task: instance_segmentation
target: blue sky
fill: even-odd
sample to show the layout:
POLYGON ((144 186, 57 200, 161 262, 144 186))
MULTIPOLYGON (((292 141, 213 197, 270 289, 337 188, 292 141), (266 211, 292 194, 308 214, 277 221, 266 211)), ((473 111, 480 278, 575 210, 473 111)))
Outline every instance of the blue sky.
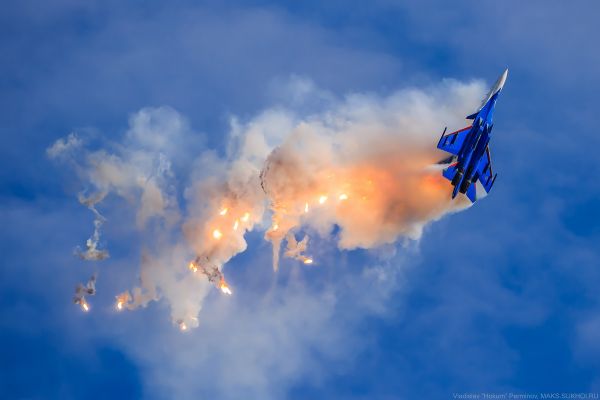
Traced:
POLYGON ((600 226, 596 115, 600 57, 596 44, 598 3, 589 1, 488 2, 345 2, 206 2, 108 1, 85 4, 64 0, 50 4, 25 1, 7 3, 0 17, 0 97, 3 145, 0 149, 1 241, 2 263, 0 282, 0 398, 128 398, 249 398, 447 399, 457 392, 600 392, 600 310, 596 292, 600 281, 600 226), (135 282, 143 237, 128 227, 135 223, 135 214, 111 198, 105 207, 110 222, 103 233, 113 257, 99 268, 105 289, 94 298, 98 311, 84 316, 70 303, 73 285, 93 270, 72 255, 73 248, 89 235, 91 214, 75 200, 82 183, 46 157, 46 147, 73 130, 91 132, 97 139, 118 141, 128 128, 128 117, 144 107, 170 106, 186 117, 199 139, 190 152, 211 148, 223 154, 230 114, 249 119, 264 109, 283 102, 279 87, 291 77, 303 77, 332 94, 369 93, 382 96, 407 87, 427 88, 446 78, 492 82, 506 66, 511 72, 498 104, 492 145, 498 177, 492 195, 465 212, 448 216, 428 226, 420 242, 400 243, 394 255, 378 262, 392 278, 384 284, 372 278, 378 269, 362 267, 382 257, 363 250, 340 252, 324 243, 321 250, 341 262, 309 271, 288 264, 275 279, 270 270, 270 250, 258 231, 248 236, 250 250, 231 260, 231 281, 246 282, 236 299, 228 303, 211 297, 200 315, 210 321, 186 336, 171 327, 167 305, 159 302, 123 317, 100 307, 112 302, 113 291, 135 282), (255 294, 271 286, 269 300, 255 294), (339 302, 330 301, 331 289, 339 295, 339 302))

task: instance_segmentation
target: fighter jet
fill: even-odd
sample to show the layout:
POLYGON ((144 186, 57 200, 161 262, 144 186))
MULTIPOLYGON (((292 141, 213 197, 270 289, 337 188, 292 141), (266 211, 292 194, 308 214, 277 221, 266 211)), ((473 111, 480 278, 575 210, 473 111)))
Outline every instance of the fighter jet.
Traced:
POLYGON ((89 306, 85 298, 86 295, 91 295, 89 296, 95 295, 96 291, 95 287, 96 277, 95 273, 88 281, 85 286, 79 282, 75 290, 75 295, 72 301, 76 304, 79 304, 83 311, 89 311, 89 306))
POLYGON ((482 102, 478 110, 465 118, 474 121, 471 125, 446 135, 446 127, 436 147, 451 154, 447 159, 442 160, 439 164, 450 164, 443 172, 443 176, 449 180, 454 187, 452 194, 452 198, 456 197, 459 192, 466 195, 472 203, 486 196, 491 189, 497 176, 492 169, 489 145, 490 137, 493 125, 493 115, 496 102, 507 78, 508 70, 507 68, 496 82, 482 102))

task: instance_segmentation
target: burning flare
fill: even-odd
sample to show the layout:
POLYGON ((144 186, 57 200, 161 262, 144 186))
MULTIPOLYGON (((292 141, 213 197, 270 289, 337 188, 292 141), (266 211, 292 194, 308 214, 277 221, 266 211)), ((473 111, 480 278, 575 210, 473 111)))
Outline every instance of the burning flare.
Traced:
POLYGON ((96 292, 95 284, 96 280, 96 274, 94 274, 88 281, 85 286, 80 283, 76 286, 75 293, 73 300, 74 304, 79 304, 81 308, 84 312, 88 312, 90 308, 85 298, 86 295, 94 296, 96 292))
POLYGON ((203 263, 197 257, 196 260, 189 263, 188 267, 193 273, 200 272, 208 278, 209 282, 213 283, 216 287, 220 289, 222 293, 229 295, 233 294, 232 292, 223 275, 223 274, 218 267, 210 264, 207 258, 203 263))
POLYGON ((186 326, 185 322, 181 321, 179 323, 179 327, 181 331, 186 331, 187 329, 187 324, 186 326))
POLYGON ((227 284, 224 279, 222 277, 219 285, 220 290, 225 294, 230 295, 232 294, 232 292, 227 284))
POLYGON ((118 311, 122 311, 125 307, 131 301, 131 297, 128 291, 116 296, 116 308, 118 311))
POLYGON ((193 263, 195 262, 190 262, 188 266, 188 267, 192 272, 196 273, 198 271, 198 267, 193 263))

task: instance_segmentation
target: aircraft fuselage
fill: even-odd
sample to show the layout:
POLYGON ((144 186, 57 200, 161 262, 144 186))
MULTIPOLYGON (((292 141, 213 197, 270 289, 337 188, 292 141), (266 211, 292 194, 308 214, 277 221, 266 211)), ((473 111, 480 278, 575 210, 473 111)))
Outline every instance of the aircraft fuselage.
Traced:
POLYGON ((491 137, 491 132, 493 125, 492 121, 493 113, 498 94, 496 93, 480 111, 475 118, 465 143, 457 156, 456 166, 457 172, 452 181, 454 188, 452 195, 453 199, 459 192, 464 194, 471 183, 476 181, 479 177, 477 169, 478 165, 484 154, 491 137))

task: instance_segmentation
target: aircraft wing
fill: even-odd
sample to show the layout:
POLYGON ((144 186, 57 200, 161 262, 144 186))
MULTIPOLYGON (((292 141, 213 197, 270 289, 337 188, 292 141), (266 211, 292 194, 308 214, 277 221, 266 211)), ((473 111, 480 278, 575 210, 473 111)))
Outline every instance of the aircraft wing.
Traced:
POLYGON ((466 138, 470 132, 472 125, 446 135, 442 135, 437 146, 440 149, 452 154, 457 155, 460 151, 466 138))
POLYGON ((488 145, 486 149, 484 154, 479 161, 477 169, 479 173, 479 181, 485 191, 485 194, 481 193, 484 195, 488 193, 491 189, 496 177, 493 172, 491 158, 490 150, 488 145))

